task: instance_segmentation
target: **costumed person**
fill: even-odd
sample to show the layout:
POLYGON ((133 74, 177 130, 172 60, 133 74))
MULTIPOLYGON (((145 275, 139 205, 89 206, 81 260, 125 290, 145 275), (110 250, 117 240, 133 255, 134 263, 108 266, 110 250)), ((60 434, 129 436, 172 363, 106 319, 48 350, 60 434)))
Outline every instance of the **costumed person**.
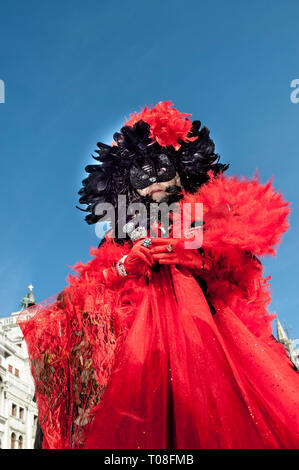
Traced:
POLYGON ((92 259, 86 263, 77 263, 66 287, 56 296, 23 312, 19 322, 27 342, 43 437, 43 448, 180 449, 299 448, 299 377, 283 346, 272 335, 271 322, 275 316, 267 311, 270 302, 269 279, 264 277, 260 257, 274 254, 282 235, 288 228, 289 205, 271 183, 261 184, 256 176, 252 179, 224 176, 227 165, 220 163, 207 128, 174 108, 171 102, 167 101, 133 114, 114 138, 113 145, 98 144, 97 164, 85 167, 89 175, 82 183, 80 203, 87 205, 86 223, 98 224, 110 214, 111 228, 97 248, 91 248, 92 259), (154 203, 171 207, 167 225, 158 214, 148 216, 148 211, 154 203), (186 209, 190 223, 184 228, 180 215, 186 209), (144 206, 147 210, 144 224, 136 223, 144 206), (132 211, 124 211, 124 197, 132 211), (198 235, 201 243, 189 246, 198 235), (197 215, 197 205, 202 208, 202 218, 197 215), (115 209, 112 217, 110 207, 115 209))

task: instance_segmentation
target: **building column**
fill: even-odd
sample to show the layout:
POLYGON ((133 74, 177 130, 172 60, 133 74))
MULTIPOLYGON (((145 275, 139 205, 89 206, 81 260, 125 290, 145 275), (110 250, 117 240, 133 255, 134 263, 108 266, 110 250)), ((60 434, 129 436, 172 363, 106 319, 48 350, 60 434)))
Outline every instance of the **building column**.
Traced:
POLYGON ((3 398, 3 415, 5 419, 4 433, 3 438, 3 448, 6 449, 10 449, 10 444, 9 425, 9 401, 7 398, 7 390, 5 385, 3 392, 4 393, 3 398))

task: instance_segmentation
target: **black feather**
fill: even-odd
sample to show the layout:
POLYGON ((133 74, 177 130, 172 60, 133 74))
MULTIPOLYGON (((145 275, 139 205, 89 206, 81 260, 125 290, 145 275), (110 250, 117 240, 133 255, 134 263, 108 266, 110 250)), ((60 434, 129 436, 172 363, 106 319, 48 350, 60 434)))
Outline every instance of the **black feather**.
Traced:
POLYGON ((80 197, 79 202, 88 206, 84 211, 91 213, 84 218, 88 224, 93 224, 99 221, 103 215, 95 215, 96 208, 98 203, 105 202, 113 204, 117 215, 118 195, 123 194, 127 195, 127 203, 144 201, 133 189, 130 182, 130 167, 139 160, 150 159, 155 160, 159 154, 166 153, 173 163, 180 177, 182 186, 186 192, 194 193, 209 180, 208 173, 211 169, 215 176, 228 169, 229 165, 219 163, 219 155, 214 153, 215 147, 208 128, 204 126, 201 129, 201 122, 197 120, 192 122, 192 127, 188 135, 197 138, 193 141, 178 140, 181 146, 177 151, 172 146, 166 147, 161 146, 150 138, 150 125, 140 119, 133 127, 123 126, 120 131, 115 133, 113 137, 117 145, 110 146, 100 142, 96 143, 98 148, 95 152, 98 156, 92 156, 95 160, 102 163, 95 165, 87 165, 85 169, 89 176, 82 181, 83 186, 79 192, 80 197))

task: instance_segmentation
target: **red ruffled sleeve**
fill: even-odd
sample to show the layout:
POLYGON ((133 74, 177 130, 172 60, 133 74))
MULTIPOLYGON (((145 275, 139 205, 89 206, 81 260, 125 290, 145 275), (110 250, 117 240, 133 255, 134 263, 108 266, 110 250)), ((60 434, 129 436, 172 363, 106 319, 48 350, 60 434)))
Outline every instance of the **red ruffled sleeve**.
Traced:
POLYGON ((267 184, 261 184, 256 176, 249 181, 245 178, 229 177, 222 175, 213 179, 202 187, 196 195, 185 194, 183 202, 202 202, 204 226, 203 239, 203 248, 214 248, 218 246, 236 246, 258 256, 270 254, 275 255, 277 246, 281 240, 282 235, 289 227, 288 218, 290 211, 290 205, 283 198, 280 192, 275 190, 272 185, 272 178, 267 184))

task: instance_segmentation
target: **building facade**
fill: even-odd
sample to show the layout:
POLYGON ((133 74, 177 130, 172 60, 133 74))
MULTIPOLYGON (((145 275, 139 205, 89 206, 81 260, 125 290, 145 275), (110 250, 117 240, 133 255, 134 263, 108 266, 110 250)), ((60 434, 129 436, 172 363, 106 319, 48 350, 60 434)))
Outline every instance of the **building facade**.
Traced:
POLYGON ((288 354, 292 363, 293 363, 295 369, 299 371, 299 348, 298 350, 299 343, 299 339, 293 339, 295 340, 290 339, 288 335, 282 326, 279 320, 277 318, 276 322, 277 330, 277 338, 280 343, 285 347, 288 354))
MULTIPOLYGON (((0 318, 0 448, 5 449, 33 449, 38 418, 37 406, 34 400, 35 389, 30 370, 27 348, 21 330, 17 324, 17 320, 19 312, 14 312, 8 317, 0 318)), ((34 299, 32 291, 32 285, 30 291, 24 298, 22 302, 23 308, 31 304, 27 300, 34 299)))

